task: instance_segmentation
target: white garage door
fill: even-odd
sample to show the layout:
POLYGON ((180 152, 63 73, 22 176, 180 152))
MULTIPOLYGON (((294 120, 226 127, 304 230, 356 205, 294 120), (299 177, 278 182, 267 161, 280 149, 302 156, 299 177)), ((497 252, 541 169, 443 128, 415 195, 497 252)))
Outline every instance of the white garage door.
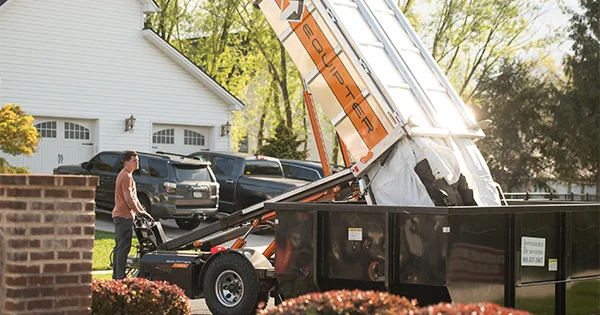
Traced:
POLYGON ((59 165, 72 164, 79 164, 90 159, 93 155, 94 151, 93 134, 93 122, 86 120, 43 118, 36 117, 34 123, 41 135, 37 150, 32 156, 13 156, 2 153, 2 155, 12 166, 26 166, 32 174, 52 174, 54 168, 59 165))
POLYGON ((173 125, 153 124, 152 147, 153 152, 161 151, 182 154, 188 154, 199 151, 209 149, 208 137, 209 135, 209 128, 205 127, 185 126, 173 125))

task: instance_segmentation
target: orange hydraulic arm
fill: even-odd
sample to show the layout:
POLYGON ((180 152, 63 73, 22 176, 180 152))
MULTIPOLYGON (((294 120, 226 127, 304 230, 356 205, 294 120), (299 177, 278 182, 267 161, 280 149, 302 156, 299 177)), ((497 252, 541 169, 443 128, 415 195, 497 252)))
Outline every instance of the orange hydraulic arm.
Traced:
POLYGON ((311 123, 312 129, 323 170, 324 176, 328 176, 332 174, 331 167, 327 155, 325 144, 323 138, 321 129, 316 110, 314 104, 312 100, 312 94, 305 89, 303 94, 307 110, 311 123))
POLYGON ((341 151, 344 163, 344 166, 347 168, 351 166, 351 162, 347 147, 346 146, 339 134, 337 135, 339 142, 341 151))

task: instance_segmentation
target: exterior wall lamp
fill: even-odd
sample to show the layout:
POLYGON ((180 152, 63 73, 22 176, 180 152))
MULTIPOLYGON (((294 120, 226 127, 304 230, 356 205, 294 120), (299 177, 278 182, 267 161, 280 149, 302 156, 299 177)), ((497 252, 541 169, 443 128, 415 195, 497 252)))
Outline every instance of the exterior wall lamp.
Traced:
POLYGON ((130 117, 125 119, 125 131, 133 132, 134 131, 133 129, 135 125, 136 118, 135 118, 132 113, 130 117))
POLYGON ((226 136, 230 134, 231 129, 231 125, 229 121, 228 120, 225 124, 221 125, 221 136, 226 136))

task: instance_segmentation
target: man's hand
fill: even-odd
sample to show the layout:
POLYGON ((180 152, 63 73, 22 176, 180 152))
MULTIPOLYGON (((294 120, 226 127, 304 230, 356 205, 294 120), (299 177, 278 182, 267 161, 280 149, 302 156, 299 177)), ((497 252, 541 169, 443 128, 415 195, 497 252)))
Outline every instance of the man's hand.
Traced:
POLYGON ((138 213, 139 216, 144 218, 149 221, 154 222, 154 220, 151 215, 148 212, 144 211, 143 211, 138 213))

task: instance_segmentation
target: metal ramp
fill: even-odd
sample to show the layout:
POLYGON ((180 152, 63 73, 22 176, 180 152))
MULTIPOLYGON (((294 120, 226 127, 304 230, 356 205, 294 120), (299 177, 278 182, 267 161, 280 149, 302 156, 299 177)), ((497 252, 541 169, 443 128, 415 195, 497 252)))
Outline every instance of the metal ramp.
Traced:
MULTIPOLYGON (((266 214, 272 212, 272 210, 265 209, 264 203, 269 202, 296 202, 347 182, 354 180, 354 176, 348 168, 332 175, 307 184, 260 203, 251 206, 232 213, 230 216, 222 218, 218 221, 206 226, 160 244, 159 248, 163 250, 174 250, 191 249, 197 247, 193 244, 197 241, 203 241, 220 234, 235 233, 235 229, 247 227, 253 219, 259 218, 266 214)), ((230 240, 239 235, 235 235, 215 244, 218 244, 230 240)))
MULTIPOLYGON (((419 161, 427 158, 437 179, 444 178, 451 184, 457 182, 460 175, 465 176, 480 205, 499 205, 496 189, 486 164, 472 140, 484 136, 476 121, 433 60, 404 16, 391 0, 311 0, 299 1, 277 0, 263 0, 256 2, 297 66, 313 95, 335 127, 356 161, 352 171, 358 177, 367 174, 373 182, 376 171, 371 169, 375 162, 388 150, 398 155, 397 145, 411 149, 419 161), (295 12, 294 18, 285 20, 287 12, 295 12)), ((396 173, 407 183, 412 170, 398 170, 396 166, 390 166, 384 173, 396 173)), ((422 203, 418 198, 407 202, 422 203)), ((388 177, 385 181, 398 181, 388 177)))

